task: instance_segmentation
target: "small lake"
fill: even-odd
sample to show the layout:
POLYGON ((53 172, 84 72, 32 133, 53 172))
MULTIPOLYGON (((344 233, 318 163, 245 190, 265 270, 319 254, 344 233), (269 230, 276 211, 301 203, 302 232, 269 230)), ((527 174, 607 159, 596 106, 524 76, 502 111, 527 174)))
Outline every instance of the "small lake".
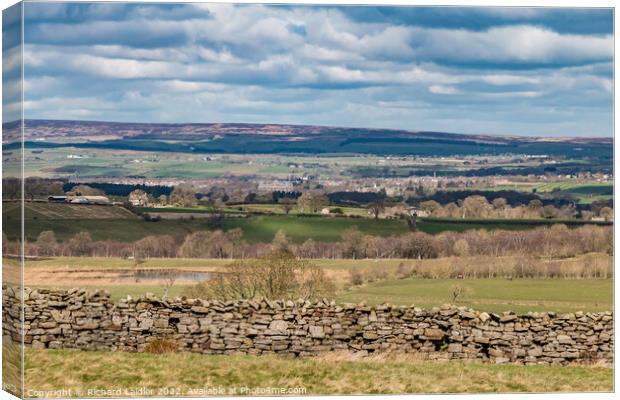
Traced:
POLYGON ((174 279, 180 281, 203 282, 211 279, 215 274, 211 272, 188 271, 170 270, 139 270, 130 275, 133 277, 142 281, 158 281, 165 280, 174 275, 174 279))

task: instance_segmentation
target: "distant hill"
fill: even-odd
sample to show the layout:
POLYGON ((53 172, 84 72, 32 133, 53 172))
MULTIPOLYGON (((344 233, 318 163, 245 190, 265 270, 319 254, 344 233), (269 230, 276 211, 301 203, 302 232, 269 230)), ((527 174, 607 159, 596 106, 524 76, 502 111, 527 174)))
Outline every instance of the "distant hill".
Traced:
MULTIPOLYGON (((572 158, 584 158, 611 159, 613 152, 613 138, 576 138, 572 137, 556 138, 479 135, 424 131, 336 127, 303 125, 220 123, 168 124, 54 120, 26 120, 24 136, 26 146, 32 148, 59 147, 73 146, 85 148, 105 148, 152 151, 165 151, 203 153, 251 153, 322 154, 335 153, 395 155, 460 155, 497 154, 562 155, 572 158)), ((18 123, 3 124, 3 141, 5 149, 17 147, 20 139, 20 132, 18 123)))

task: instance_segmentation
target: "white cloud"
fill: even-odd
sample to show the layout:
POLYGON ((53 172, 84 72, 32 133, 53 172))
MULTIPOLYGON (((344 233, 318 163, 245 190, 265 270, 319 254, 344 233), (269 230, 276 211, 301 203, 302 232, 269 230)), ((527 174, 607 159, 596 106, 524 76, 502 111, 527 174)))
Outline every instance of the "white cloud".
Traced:
POLYGON ((459 30, 414 28, 413 41, 416 55, 424 58, 450 60, 456 62, 477 62, 504 63, 508 62, 527 63, 556 63, 611 60, 613 56, 613 37, 609 35, 602 36, 563 34, 539 27, 526 25, 495 27, 482 32, 459 30))
MULTIPOLYGON (((448 115, 456 115, 454 120, 495 118, 493 110, 508 108, 517 101, 537 110, 580 106, 588 111, 575 114, 574 120, 596 113, 612 100, 612 36, 561 34, 541 26, 521 25, 493 27, 483 31, 432 28, 353 20, 335 8, 278 8, 259 5, 202 4, 195 7, 201 14, 191 15, 191 7, 175 10, 174 18, 152 8, 135 8, 118 20, 63 23, 35 23, 30 26, 36 39, 25 47, 28 107, 31 115, 67 118, 79 115, 127 120, 182 121, 248 121, 314 123, 434 129, 424 121, 445 127, 448 115), (459 114, 467 107, 469 114, 459 114)), ((505 120, 514 122, 528 113, 498 114, 505 120)), ((523 9, 516 21, 541 16, 523 9)), ((517 15, 504 9, 498 17, 505 21, 517 15)), ((56 8, 48 18, 57 18, 63 13, 56 8)))
POLYGON ((445 95, 450 95, 461 94, 461 92, 457 89, 453 87, 449 86, 439 85, 433 85, 428 88, 431 93, 445 95))

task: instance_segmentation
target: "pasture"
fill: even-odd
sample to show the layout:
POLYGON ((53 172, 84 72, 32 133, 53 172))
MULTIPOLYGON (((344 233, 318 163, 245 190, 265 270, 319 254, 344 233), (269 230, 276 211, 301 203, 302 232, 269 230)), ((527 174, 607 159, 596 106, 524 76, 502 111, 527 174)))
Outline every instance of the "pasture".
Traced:
MULTIPOLYGON (((465 288, 464 295, 457 299, 457 304, 481 310, 497 312, 511 310, 516 312, 539 311, 572 312, 577 311, 597 311, 613 309, 613 279, 593 279, 529 278, 508 280, 504 279, 455 279, 443 278, 429 279, 417 278, 395 279, 399 263, 409 267, 416 265, 429 268, 439 268, 451 259, 417 260, 401 260, 397 259, 381 260, 367 259, 363 260, 311 260, 321 267, 337 287, 336 298, 337 302, 366 302, 370 304, 380 304, 386 302, 397 305, 413 305, 429 308, 451 302, 452 287, 457 284, 465 288), (350 287, 349 282, 349 271, 354 268, 366 274, 379 268, 386 268, 387 279, 350 287)), ((90 289, 107 289, 115 300, 127 296, 137 297, 148 292, 161 296, 164 292, 164 285, 149 280, 133 283, 113 278, 111 271, 132 271, 133 260, 109 258, 59 257, 27 261, 25 271, 25 286, 69 288, 78 286, 90 289)), ((230 260, 196 259, 151 259, 140 265, 139 269, 168 269, 204 272, 224 272, 230 260)), ((175 283, 169 291, 170 296, 181 296, 191 283, 185 281, 175 283)), ((612 261, 608 256, 603 262, 612 261)), ((494 258, 499 262, 505 262, 500 258, 494 258)))
POLYGON ((609 279, 536 279, 467 279, 463 280, 447 279, 417 279, 389 280, 372 283, 340 292, 338 300, 342 302, 358 302, 365 301, 369 304, 380 304, 386 301, 399 305, 414 305, 424 308, 429 308, 451 302, 452 287, 457 284, 465 288, 464 296, 458 300, 457 304, 480 310, 499 312, 510 310, 515 312, 542 311, 570 312, 581 311, 598 311, 613 309, 613 281, 609 279))
POLYGON ((123 390, 127 388, 146 388, 154 392, 149 396, 164 397, 196 396, 203 397, 219 393, 191 392, 191 388, 223 388, 225 394, 253 394, 240 389, 257 390, 271 388, 284 388, 291 393, 254 393, 254 395, 266 394, 313 395, 348 394, 453 393, 542 392, 608 392, 613 390, 613 369, 607 366, 528 366, 454 362, 446 363, 418 360, 412 355, 377 356, 365 358, 356 357, 346 354, 334 354, 310 358, 289 359, 275 356, 207 355, 184 353, 161 354, 59 350, 37 350, 28 348, 25 352, 25 374, 26 388, 36 392, 61 388, 69 389, 74 393, 81 391, 83 398, 89 389, 123 390))
MULTIPOLYGON (((170 235, 181 238, 196 231, 216 229, 211 222, 205 219, 181 219, 154 221, 146 221, 135 216, 122 207, 39 203, 25 203, 25 232, 28 240, 34 241, 42 231, 54 231, 58 240, 63 241, 82 231, 89 232, 94 240, 114 240, 126 242, 132 242, 150 235, 170 235)), ((221 222, 221 229, 228 230, 240 227, 244 234, 244 240, 250 243, 271 242, 277 230, 283 230, 293 242, 300 243, 308 239, 319 241, 339 241, 345 230, 357 227, 363 234, 382 236, 401 235, 409 231, 405 221, 392 219, 351 218, 327 216, 273 215, 248 215, 248 218, 224 218, 221 222)), ((530 229, 536 226, 567 222, 548 220, 473 220, 444 219, 418 219, 418 229, 423 232, 435 234, 445 231, 462 231, 474 229, 530 229)), ((4 231, 10 240, 15 240, 15 233, 20 231, 20 209, 18 203, 3 203, 3 217, 4 231)), ((185 212, 192 209, 171 209, 175 212, 185 212)))
POLYGON ((501 185, 491 188, 479 188, 482 190, 514 190, 528 192, 535 192, 543 194, 555 191, 559 191, 567 193, 571 195, 576 199, 578 203, 584 204, 588 204, 598 200, 604 201, 613 199, 613 184, 604 182, 591 182, 579 183, 569 180, 563 181, 544 183, 516 182, 510 185, 501 185))

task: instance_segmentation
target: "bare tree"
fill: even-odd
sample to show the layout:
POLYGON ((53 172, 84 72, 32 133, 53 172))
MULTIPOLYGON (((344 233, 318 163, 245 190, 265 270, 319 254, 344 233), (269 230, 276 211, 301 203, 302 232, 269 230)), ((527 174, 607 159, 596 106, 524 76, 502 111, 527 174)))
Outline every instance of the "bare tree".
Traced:
POLYGON ((605 221, 609 221, 613 219, 613 209, 609 207, 603 207, 599 212, 600 217, 604 218, 605 221))
POLYGON ((369 210, 373 215, 375 219, 378 219, 379 215, 385 210, 385 203, 382 201, 376 201, 371 203, 370 203, 368 207, 369 210))
POLYGON ((452 285, 450 289, 451 295, 451 301, 453 304, 471 295, 474 292, 468 287, 466 287, 459 284, 455 284, 457 285, 452 285))
POLYGON ((162 298, 162 299, 166 299, 168 295, 169 291, 174 284, 179 274, 175 271, 167 270, 162 272, 164 273, 163 277, 164 291, 162 298))
POLYGON ((287 215, 291 212, 294 207, 295 203, 293 200, 286 198, 285 198, 280 201, 280 204, 282 208, 286 215, 287 215))
POLYGON ((196 192, 195 188, 191 185, 186 184, 182 184, 175 187, 172 192, 169 199, 170 203, 184 207, 196 207, 197 203, 197 200, 195 196, 196 192))
POLYGON ((307 191, 302 194, 298 200, 298 203, 302 208, 311 212, 318 212, 320 209, 329 205, 329 200, 325 194, 319 191, 307 191))
POLYGON ((294 298, 313 299, 333 296, 334 290, 333 284, 324 274, 323 269, 305 260, 296 259, 291 253, 283 251, 271 252, 268 256, 254 260, 238 260, 226 266, 226 273, 219 274, 211 280, 200 284, 191 290, 191 294, 200 297, 213 298, 226 300, 237 299, 250 299, 260 297, 271 299, 289 299, 294 298))
POLYGON ((39 254, 45 256, 50 256, 54 255, 57 251, 58 247, 58 243, 56 239, 55 235, 53 231, 44 231, 39 234, 37 239, 36 244, 38 248, 39 254))

